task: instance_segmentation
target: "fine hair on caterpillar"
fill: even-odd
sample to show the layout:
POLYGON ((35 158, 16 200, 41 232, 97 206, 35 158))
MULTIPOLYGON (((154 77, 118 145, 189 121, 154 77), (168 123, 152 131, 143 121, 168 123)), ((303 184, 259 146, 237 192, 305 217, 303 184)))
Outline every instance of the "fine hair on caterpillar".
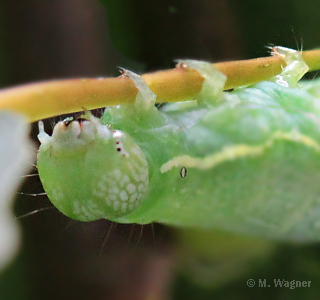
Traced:
POLYGON ((56 124, 51 137, 45 132, 41 121, 39 124, 39 139, 41 143, 38 155, 38 170, 44 189, 52 203, 65 215, 78 221, 91 221, 104 218, 119 223, 132 223, 145 224, 157 222, 175 226, 218 229, 276 239, 299 240, 320 240, 320 234, 315 226, 317 219, 317 202, 319 171, 320 136, 317 124, 310 115, 317 119, 320 115, 319 100, 306 90, 297 87, 297 83, 309 69, 299 51, 277 46, 272 48, 273 55, 280 57, 284 63, 282 72, 269 80, 247 87, 236 88, 231 92, 224 92, 226 77, 207 62, 190 60, 178 61, 178 67, 182 73, 191 69, 200 73, 204 80, 199 94, 185 102, 168 104, 159 109, 155 107, 156 97, 141 77, 123 68, 123 76, 131 78, 138 91, 135 102, 108 107, 100 119, 87 112, 82 118, 68 118, 56 124))
POLYGON ((41 212, 43 212, 49 210, 54 209, 54 206, 49 206, 51 207, 46 207, 40 208, 24 214, 22 215, 16 216, 16 219, 22 219, 27 217, 32 216, 41 212))
MULTIPOLYGON (((134 250, 138 247, 140 247, 142 237, 149 231, 146 225, 137 226, 135 227, 134 224, 129 225, 129 230, 121 230, 128 233, 124 237, 124 246, 129 250, 134 250)), ((20 220, 22 219, 31 218, 31 219, 37 215, 41 215, 45 213, 50 212, 47 218, 50 220, 51 212, 57 209, 53 206, 45 206, 43 207, 35 208, 30 211, 17 213, 16 219, 20 220)), ((101 246, 99 248, 101 253, 108 248, 109 239, 113 230, 115 230, 117 223, 113 223, 111 222, 101 242, 101 246)), ((31 193, 23 192, 17 192, 18 195, 25 196, 20 200, 26 201, 31 201, 36 198, 41 202, 38 202, 33 204, 37 206, 42 202, 40 199, 47 194, 44 192, 31 193)), ((74 226, 80 222, 70 220, 68 224, 63 227, 60 232, 62 233, 73 228, 77 228, 73 226, 70 228, 71 223, 75 222, 74 226)), ((38 174, 33 172, 34 173, 23 176, 29 180, 38 177, 38 174)), ((151 224, 152 240, 154 244, 158 238, 157 239, 154 235, 153 223, 151 224)), ((76 120, 81 122, 77 116, 76 120)), ((22 190, 25 190, 25 187, 22 187, 22 190)), ((29 186, 28 182, 25 184, 29 186)))
MULTIPOLYGON (((98 233, 96 239, 100 240, 97 246, 97 249, 101 256, 106 251, 108 252, 109 247, 113 245, 113 240, 116 239, 119 244, 117 247, 130 251, 134 251, 146 244, 146 243, 153 247, 161 243, 162 236, 161 231, 157 225, 155 230, 153 223, 147 225, 127 224, 120 224, 112 222, 108 222, 107 225, 106 230, 101 230, 101 239, 98 233)), ((49 223, 53 212, 57 209, 53 206, 46 206, 38 208, 34 208, 32 211, 18 213, 15 218, 18 220, 30 219, 31 221, 34 217, 49 213, 46 218, 49 223)), ((72 234, 79 230, 79 225, 82 223, 75 220, 69 219, 65 225, 62 225, 61 229, 57 232, 58 236, 65 233, 72 234)), ((27 198, 30 197, 34 198, 44 196, 43 193, 35 194, 30 194, 19 192, 20 195, 24 196, 23 201, 28 201, 27 198)), ((83 224, 82 226, 90 226, 90 224, 83 224)))

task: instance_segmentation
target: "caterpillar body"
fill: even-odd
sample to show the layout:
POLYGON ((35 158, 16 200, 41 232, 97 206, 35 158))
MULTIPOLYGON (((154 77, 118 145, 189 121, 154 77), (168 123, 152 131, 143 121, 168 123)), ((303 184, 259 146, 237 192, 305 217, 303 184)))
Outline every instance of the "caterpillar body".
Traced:
POLYGON ((118 222, 143 224, 156 221, 175 226, 222 229, 241 233, 292 240, 320 240, 320 161, 319 100, 305 90, 296 88, 297 82, 308 69, 299 52, 281 47, 274 47, 274 54, 282 56, 287 63, 281 74, 271 80, 249 87, 240 88, 228 93, 223 91, 226 78, 208 63, 196 61, 180 61, 179 67, 196 69, 205 79, 202 89, 196 100, 165 105, 161 110, 155 108, 156 97, 140 77, 134 73, 124 70, 124 75, 132 79, 139 90, 135 103, 107 107, 101 120, 94 117, 87 112, 83 119, 67 119, 57 124, 51 137, 45 133, 41 122, 39 137, 41 144, 38 155, 38 170, 44 188, 50 200, 61 212, 74 219, 88 221, 104 218, 118 222))

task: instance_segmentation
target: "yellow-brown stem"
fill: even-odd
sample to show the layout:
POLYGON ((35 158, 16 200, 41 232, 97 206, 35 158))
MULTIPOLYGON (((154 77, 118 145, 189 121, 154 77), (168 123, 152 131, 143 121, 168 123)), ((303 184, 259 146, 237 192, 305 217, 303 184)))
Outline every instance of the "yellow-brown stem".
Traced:
MULTIPOLYGON (((10 88, 4 89, 0 91, 0 109, 12 110, 26 115, 31 122, 54 116, 83 110, 83 108, 92 109, 135 101, 134 100, 138 90, 130 79, 121 76, 116 78, 90 79, 74 79, 60 80, 36 83, 10 88)), ((177 68, 141 75, 152 91, 158 95, 158 102, 171 102, 180 101, 194 98, 201 90, 203 79, 197 71, 188 69, 177 68)), ((280 73, 284 63, 280 57, 276 56, 247 60, 233 61, 214 64, 216 68, 227 76, 227 81, 225 89, 228 89, 259 82, 270 78, 280 73)), ((310 70, 320 69, 320 49, 303 52, 303 58, 309 66, 310 70)))

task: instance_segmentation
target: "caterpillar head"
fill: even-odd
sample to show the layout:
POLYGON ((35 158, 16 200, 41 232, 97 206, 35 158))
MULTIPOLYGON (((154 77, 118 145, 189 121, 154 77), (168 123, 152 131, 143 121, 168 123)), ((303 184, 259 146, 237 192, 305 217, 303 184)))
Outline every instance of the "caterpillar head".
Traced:
POLYGON ((63 213, 73 219, 84 221, 90 221, 103 218, 111 219, 123 216, 134 210, 146 197, 148 191, 149 179, 147 162, 141 149, 130 136, 120 130, 112 130, 106 125, 102 125, 99 120, 89 114, 86 118, 76 119, 69 118, 56 124, 51 137, 44 132, 42 121, 39 125, 39 139, 41 144, 38 154, 38 170, 44 189, 52 203, 63 213))

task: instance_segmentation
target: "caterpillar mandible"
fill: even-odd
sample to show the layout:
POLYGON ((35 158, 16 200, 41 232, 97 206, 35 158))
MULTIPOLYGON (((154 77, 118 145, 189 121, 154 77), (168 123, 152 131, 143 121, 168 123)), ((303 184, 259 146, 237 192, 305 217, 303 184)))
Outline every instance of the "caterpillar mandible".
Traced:
POLYGON ((132 72, 124 70, 123 75, 131 78, 139 90, 135 103, 107 107, 100 121, 88 113, 81 119, 67 119, 57 124, 51 137, 45 133, 41 122, 39 137, 41 144, 38 155, 38 170, 44 188, 50 200, 61 212, 74 219, 88 221, 105 218, 118 222, 143 224, 156 221, 175 226, 222 229, 240 233, 292 240, 320 240, 320 161, 319 100, 305 90, 296 88, 296 83, 308 69, 299 52, 282 47, 273 47, 274 54, 282 56, 287 64, 280 75, 265 82, 261 82, 253 86, 238 88, 231 92, 222 92, 226 78, 209 63, 189 60, 179 62, 178 67, 196 69, 205 79, 201 92, 195 100, 179 103, 168 104, 159 110, 155 108, 155 96, 141 78, 132 72))

